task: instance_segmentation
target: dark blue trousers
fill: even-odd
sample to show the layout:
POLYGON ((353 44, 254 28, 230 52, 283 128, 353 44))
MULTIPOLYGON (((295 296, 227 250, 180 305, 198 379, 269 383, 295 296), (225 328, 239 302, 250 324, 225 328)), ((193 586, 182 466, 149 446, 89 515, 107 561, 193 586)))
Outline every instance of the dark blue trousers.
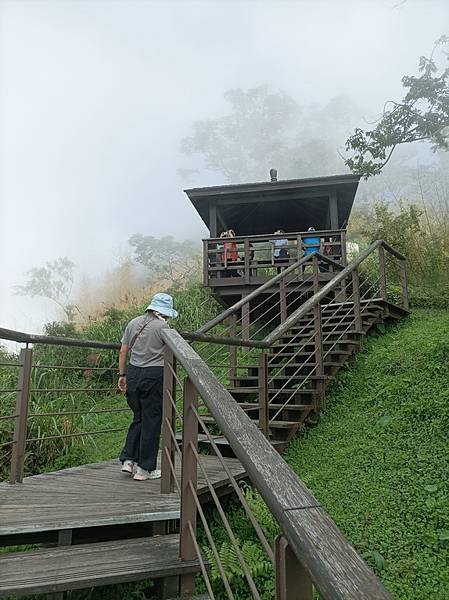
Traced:
POLYGON ((133 412, 133 420, 128 430, 125 445, 120 455, 120 461, 130 460, 138 464, 141 468, 151 471, 156 470, 161 427, 162 415, 163 375, 163 367, 137 367, 130 364, 127 369, 127 390, 126 395, 128 404, 133 412))

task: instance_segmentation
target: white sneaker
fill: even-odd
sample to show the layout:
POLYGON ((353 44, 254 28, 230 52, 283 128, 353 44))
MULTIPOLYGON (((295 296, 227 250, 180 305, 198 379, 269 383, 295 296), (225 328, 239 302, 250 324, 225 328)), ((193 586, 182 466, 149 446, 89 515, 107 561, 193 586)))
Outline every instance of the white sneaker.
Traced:
POLYGON ((136 472, 133 478, 134 480, 141 481, 152 479, 157 479, 161 477, 161 470, 155 470, 150 472, 147 470, 140 468, 142 467, 137 466, 136 472))
POLYGON ((126 473, 133 474, 134 470, 134 462, 130 460, 125 460, 122 464, 121 471, 126 473))

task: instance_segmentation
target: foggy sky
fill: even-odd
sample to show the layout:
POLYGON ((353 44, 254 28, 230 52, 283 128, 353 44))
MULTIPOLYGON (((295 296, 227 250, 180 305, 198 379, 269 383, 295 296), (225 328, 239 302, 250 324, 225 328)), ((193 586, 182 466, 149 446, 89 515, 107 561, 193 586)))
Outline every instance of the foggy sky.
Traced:
MULTIPOLYGON (((201 237, 206 232, 182 190, 184 184, 176 172, 183 164, 179 141, 191 132, 194 120, 221 116, 227 110, 222 94, 231 87, 250 88, 267 83, 292 95, 300 104, 323 104, 335 96, 346 95, 368 111, 367 117, 376 116, 387 98, 402 98, 401 76, 416 73, 419 55, 430 53, 435 39, 449 31, 449 3, 445 0, 399 0, 229 1, 74 1, 4 0, 0 2, 0 263, 3 290, 0 296, 0 326, 37 332, 45 321, 57 316, 50 301, 13 297, 10 286, 24 281, 23 271, 65 254, 79 266, 78 273, 98 274, 111 267, 133 232, 159 236, 169 234, 182 238, 201 237)), ((221 176, 204 173, 196 184, 222 184, 221 176)))

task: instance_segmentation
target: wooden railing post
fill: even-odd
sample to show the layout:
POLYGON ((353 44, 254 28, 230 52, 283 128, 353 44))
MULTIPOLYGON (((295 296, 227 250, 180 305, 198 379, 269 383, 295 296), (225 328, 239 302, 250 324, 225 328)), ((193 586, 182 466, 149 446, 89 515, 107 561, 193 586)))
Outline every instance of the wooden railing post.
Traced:
MULTIPOLYGON (((197 525, 197 509, 194 495, 197 489, 197 463, 194 449, 198 449, 198 422, 193 409, 198 409, 198 392, 190 379, 186 377, 183 386, 183 431, 182 454, 181 485, 181 507, 180 530, 180 559, 185 560, 193 560, 197 558, 194 540, 192 538, 192 530, 196 537, 197 525)), ((195 574, 181 575, 181 595, 192 595, 195 591, 195 574)))
POLYGON ((340 235, 341 251, 341 264, 344 266, 348 265, 347 264, 347 247, 346 242, 347 244, 346 237, 346 230, 342 230, 340 235))
POLYGON ((355 328, 358 333, 363 333, 363 326, 361 314, 360 293, 360 280, 358 271, 354 270, 352 273, 352 293, 354 316, 354 320, 355 328))
POLYGON ((259 428, 268 438, 269 432, 269 421, 268 398, 268 355, 266 352, 262 352, 259 356, 258 371, 258 390, 259 412, 259 428))
POLYGON ((386 285, 386 278, 385 255, 384 246, 379 246, 378 250, 379 270, 379 283, 380 295, 383 300, 387 300, 386 285))
POLYGON ((403 308, 409 311, 409 308, 408 283, 407 277, 406 262, 405 260, 400 260, 399 263, 400 278, 401 282, 403 302, 403 308))
POLYGON ((291 550, 285 537, 281 534, 275 539, 275 554, 276 600, 313 600, 313 587, 310 578, 302 565, 291 550))
POLYGON ((176 381, 174 373, 176 372, 176 360, 172 351, 167 346, 165 350, 164 371, 163 404, 162 427, 161 480, 161 493, 172 493, 174 490, 174 477, 171 466, 175 467, 175 458, 176 454, 175 443, 172 432, 176 435, 176 413, 172 402, 176 403, 176 381))
POLYGON ((242 313, 242 339, 249 339, 250 333, 250 306, 249 302, 243 305, 241 309, 242 313))
POLYGON ((209 249, 208 240, 203 240, 203 285, 206 287, 210 286, 209 285, 209 249))
POLYGON ((27 347, 21 349, 19 359, 20 367, 18 377, 18 381, 16 401, 16 413, 12 452, 10 470, 10 483, 22 483, 24 472, 24 463, 26 448, 28 408, 31 381, 32 363, 32 349, 27 347))
POLYGON ((245 238, 244 241, 244 280, 246 284, 250 284, 250 245, 249 238, 245 238))
MULTIPOLYGON (((324 378, 323 340, 322 321, 322 311, 321 304, 319 303, 313 307, 314 323, 314 331, 315 353, 316 370, 315 371, 316 375, 324 378)), ((318 258, 315 254, 313 257, 313 283, 314 293, 317 293, 319 288, 319 262, 318 258)), ((320 390, 324 389, 323 384, 323 380, 318 380, 317 385, 320 390)), ((319 409, 317 398, 316 396, 314 401, 316 409, 319 409)))
MULTIPOLYGON (((238 347, 234 345, 229 345, 230 361, 230 369, 229 371, 230 379, 235 380, 237 373, 237 351, 238 347)), ((237 337, 237 316, 235 313, 229 316, 230 328, 230 336, 234 338, 237 337)), ((230 385, 235 385, 232 380, 230 385)))
POLYGON ((285 278, 282 278, 279 282, 280 307, 280 311, 281 323, 285 321, 287 317, 287 308, 286 291, 285 278))

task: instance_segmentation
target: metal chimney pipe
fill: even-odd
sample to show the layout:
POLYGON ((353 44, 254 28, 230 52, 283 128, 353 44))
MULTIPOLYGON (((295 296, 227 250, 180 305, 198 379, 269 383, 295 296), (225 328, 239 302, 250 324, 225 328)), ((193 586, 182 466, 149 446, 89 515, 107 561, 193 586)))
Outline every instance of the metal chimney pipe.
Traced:
POLYGON ((277 169, 272 168, 271 170, 270 168, 270 174, 271 182, 277 182, 277 169))

